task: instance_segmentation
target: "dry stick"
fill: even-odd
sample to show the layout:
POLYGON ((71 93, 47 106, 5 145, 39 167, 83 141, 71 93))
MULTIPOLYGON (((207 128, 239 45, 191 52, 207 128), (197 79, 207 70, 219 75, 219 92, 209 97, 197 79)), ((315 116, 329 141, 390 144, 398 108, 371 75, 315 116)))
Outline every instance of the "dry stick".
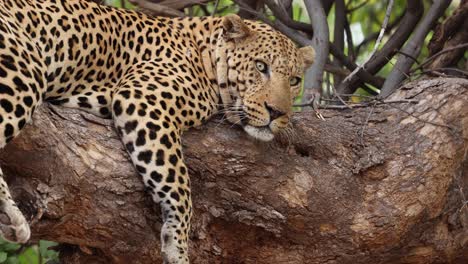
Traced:
POLYGON ((410 75, 409 75, 403 71, 403 70, 399 68, 400 67, 392 62, 390 61, 392 60, 388 59, 388 63, 392 65, 393 66, 393 70, 397 70, 398 71, 402 74, 406 76, 405 77, 409 79, 410 77, 410 75))
POLYGON ((214 16, 215 15, 219 5, 219 0, 216 0, 215 3, 211 16, 214 16))
POLYGON ((332 86, 333 92, 335 95, 344 106, 350 109, 352 108, 349 106, 350 105, 346 103, 344 99, 342 99, 342 98, 339 94, 338 95, 336 90, 335 87, 336 86, 332 86))
POLYGON ((442 77, 453 76, 458 76, 463 75, 466 77, 468 77, 468 71, 464 71, 460 69, 456 68, 452 68, 442 67, 443 68, 438 68, 426 70, 422 70, 421 73, 424 74, 430 74, 442 77), (458 73, 460 75, 447 73, 447 71, 450 71, 458 73))
MULTIPOLYGON (((412 36, 402 50, 405 54, 409 54, 413 57, 417 57, 419 54, 425 38, 430 30, 434 25, 450 4, 451 0, 435 0, 421 22, 416 28, 412 36)), ((405 76, 402 72, 408 73, 414 63, 412 59, 406 56, 400 55, 395 66, 388 76, 381 90, 380 98, 385 98, 395 91, 403 80, 405 79, 405 76)))
POLYGON ((326 16, 320 0, 304 0, 305 5, 313 28, 314 34, 312 40, 312 46, 315 50, 316 56, 313 66, 306 71, 305 76, 305 84, 302 99, 303 103, 310 100, 320 93, 323 77, 324 68, 329 54, 329 31, 326 16))
POLYGON ((343 83, 336 89, 341 93, 345 93, 349 94, 354 93, 357 87, 362 86, 366 83, 372 84, 376 87, 382 88, 383 82, 378 86, 373 84, 362 78, 359 74, 361 72, 366 72, 370 75, 375 74, 388 63, 388 58, 392 58, 396 53, 404 44, 413 31, 416 26, 423 15, 424 7, 422 0, 414 0, 406 2, 406 11, 401 20, 397 29, 390 35, 388 40, 369 62, 365 65, 363 70, 359 72, 354 78, 349 79, 349 83, 343 83))
MULTIPOLYGON (((321 105, 317 107, 320 109, 343 110, 347 109, 362 108, 369 107, 373 105, 397 104, 406 103, 410 103, 415 104, 420 102, 416 100, 406 99, 402 99, 400 100, 374 100, 364 103, 355 104, 339 105, 321 105)), ((293 106, 295 107, 307 107, 311 106, 310 102, 309 104, 297 104, 293 106)))
MULTIPOLYGON (((369 35, 362 41, 357 45, 356 49, 356 53, 359 53, 360 49, 364 46, 368 44, 378 37, 380 32, 374 32, 369 35)), ((386 32, 388 35, 402 20, 402 19, 406 12, 406 9, 402 14, 393 21, 388 24, 386 32)))
MULTIPOLYGON (((420 64, 418 60, 414 56, 403 51, 400 50, 396 52, 399 54, 401 54, 413 60, 413 62, 418 63, 416 64, 420 64)), ((387 58, 389 61, 390 63, 390 59, 387 58)))
POLYGON ((346 83, 358 73, 364 66, 374 55, 377 51, 385 32, 393 6, 394 2, 394 0, 389 0, 385 16, 380 32, 373 49, 370 55, 366 61, 362 64, 357 67, 354 71, 343 80, 343 83, 346 83))
POLYGON ((425 60, 416 68, 410 71, 410 73, 414 72, 419 69, 421 69, 439 56, 443 54, 457 49, 464 48, 468 47, 468 43, 465 43, 458 45, 450 47, 449 47, 438 52, 433 55, 425 60))
MULTIPOLYGON (((349 8, 350 7, 345 7, 347 8, 346 12, 349 13, 351 13, 359 9, 365 5, 366 5, 369 0, 364 0, 364 1, 358 4, 357 6, 349 8)), ((349 5, 353 2, 351 1, 349 1, 348 4, 349 5)))
MULTIPOLYGON (((430 124, 435 126, 442 127, 449 129, 450 131, 454 131, 455 129, 452 127, 448 125, 442 124, 435 122, 421 119, 419 116, 417 116, 410 112, 405 109, 399 107, 395 105, 389 104, 389 106, 398 110, 416 119, 417 120, 427 124, 430 124)), ((378 99, 376 100, 383 101, 382 99, 378 99)))

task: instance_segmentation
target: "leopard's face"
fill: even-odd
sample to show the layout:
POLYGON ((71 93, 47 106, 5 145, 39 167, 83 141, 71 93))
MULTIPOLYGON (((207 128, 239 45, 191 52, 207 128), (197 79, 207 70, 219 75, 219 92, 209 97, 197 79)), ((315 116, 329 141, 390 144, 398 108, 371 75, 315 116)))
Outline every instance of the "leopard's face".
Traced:
POLYGON ((253 22, 247 22, 249 36, 237 42, 227 52, 230 83, 237 81, 236 109, 234 113, 238 115, 244 130, 250 135, 262 141, 270 141, 288 125, 292 112, 292 106, 294 99, 299 94, 302 82, 302 76, 307 67, 311 65, 314 57, 314 51, 312 47, 297 48, 293 42, 280 33, 263 24, 257 24, 253 22))

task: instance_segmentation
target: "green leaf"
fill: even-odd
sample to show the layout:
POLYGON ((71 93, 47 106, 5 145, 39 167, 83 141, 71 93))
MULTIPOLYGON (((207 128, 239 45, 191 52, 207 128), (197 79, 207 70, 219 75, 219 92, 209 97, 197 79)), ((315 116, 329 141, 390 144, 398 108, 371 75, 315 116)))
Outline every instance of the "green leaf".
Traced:
POLYGON ((18 259, 16 256, 9 256, 5 263, 6 264, 19 264, 18 259))
POLYGON ((59 244, 55 242, 50 241, 42 240, 40 241, 39 242, 39 252, 43 262, 53 261, 58 260, 58 252, 48 249, 51 247, 56 246, 59 244))
POLYGON ((33 246, 28 248, 27 248, 23 253, 18 256, 19 263, 22 264, 39 264, 39 257, 37 249, 37 247, 33 246))
POLYGON ((6 243, 1 245, 1 247, 2 251, 9 252, 13 252, 19 249, 21 246, 20 244, 16 244, 8 242, 6 243))
POLYGON ((56 246, 59 244, 57 243, 52 241, 40 240, 39 243, 39 251, 42 256, 45 256, 49 250, 50 247, 56 246))
POLYGON ((4 263, 7 259, 8 258, 8 254, 5 252, 0 252, 0 263, 4 263))

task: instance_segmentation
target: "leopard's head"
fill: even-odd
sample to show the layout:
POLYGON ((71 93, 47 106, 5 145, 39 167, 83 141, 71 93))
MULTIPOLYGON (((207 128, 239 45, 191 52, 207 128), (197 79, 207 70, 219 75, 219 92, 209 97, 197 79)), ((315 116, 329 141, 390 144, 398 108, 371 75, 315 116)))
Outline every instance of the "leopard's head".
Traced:
MULTIPOLYGON (((298 49, 295 44, 284 35, 265 24, 252 21, 244 21, 235 15, 230 15, 223 18, 223 31, 221 35, 222 41, 225 46, 226 73, 226 90, 229 94, 231 105, 226 111, 236 118, 231 118, 231 122, 239 122, 246 132, 253 137, 263 141, 271 141, 275 135, 288 126, 292 112, 293 99, 299 95, 303 73, 313 62, 315 53, 313 48, 309 46, 298 49)), ((218 75, 225 72, 218 70, 218 75)))

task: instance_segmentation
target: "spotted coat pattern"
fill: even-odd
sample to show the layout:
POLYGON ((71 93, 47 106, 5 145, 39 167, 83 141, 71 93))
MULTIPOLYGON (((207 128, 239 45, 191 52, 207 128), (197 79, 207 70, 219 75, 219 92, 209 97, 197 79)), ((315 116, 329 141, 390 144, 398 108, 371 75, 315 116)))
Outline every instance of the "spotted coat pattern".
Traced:
MULTIPOLYGON (((247 133, 261 140, 269 140, 287 126, 291 112, 292 99, 299 92, 300 76, 313 59, 313 50, 309 47, 299 49, 288 39, 268 26, 257 22, 245 21, 234 15, 221 18, 151 18, 137 12, 103 6, 81 0, 0 0, 0 148, 12 140, 31 118, 36 108, 43 102, 82 109, 104 118, 112 118, 118 133, 130 156, 133 163, 156 203, 160 204, 164 216, 161 236, 162 252, 165 263, 188 263, 188 240, 192 211, 190 182, 181 147, 181 135, 184 130, 201 124, 221 109, 229 121, 240 125, 247 133)), ((12 199, 0 169, 0 210, 8 219, 0 218, 0 232, 6 239, 23 243, 29 239, 30 233, 28 223, 12 199)))

